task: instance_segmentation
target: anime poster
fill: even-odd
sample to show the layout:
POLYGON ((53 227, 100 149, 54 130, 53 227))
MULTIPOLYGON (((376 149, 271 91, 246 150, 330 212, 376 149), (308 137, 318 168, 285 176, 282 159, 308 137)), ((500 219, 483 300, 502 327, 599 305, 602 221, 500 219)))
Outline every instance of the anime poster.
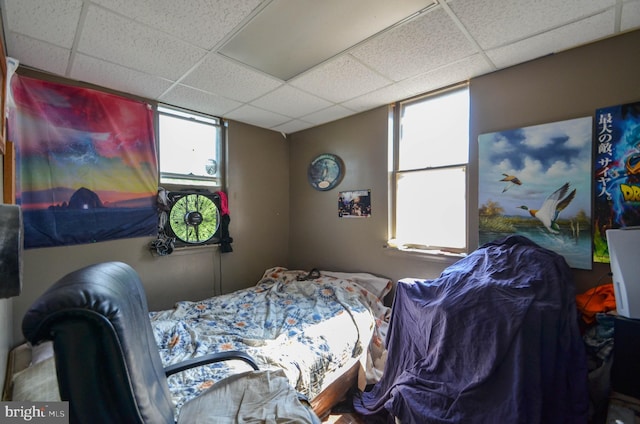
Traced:
POLYGON ((594 261, 609 263, 609 257, 605 233, 607 229, 627 227, 640 225, 640 102, 598 109, 596 113, 596 135, 595 139, 596 151, 595 163, 594 218, 594 261))
POLYGON ((372 212, 371 207, 371 190, 355 190, 353 191, 347 191, 339 192, 338 207, 338 216, 341 218, 363 218, 370 217, 372 212))
POLYGON ((38 80, 15 74, 11 82, 11 104, 9 110, 9 132, 16 146, 16 202, 22 206, 23 214, 25 248, 45 247, 89 243, 124 238, 157 234, 157 216, 156 205, 158 169, 153 128, 153 111, 147 104, 94 90, 38 80))
POLYGON ((592 117, 586 117, 563 121, 479 135, 479 240, 481 244, 513 234, 520 234, 542 246, 563 255, 569 265, 574 268, 592 269, 591 205, 592 117))

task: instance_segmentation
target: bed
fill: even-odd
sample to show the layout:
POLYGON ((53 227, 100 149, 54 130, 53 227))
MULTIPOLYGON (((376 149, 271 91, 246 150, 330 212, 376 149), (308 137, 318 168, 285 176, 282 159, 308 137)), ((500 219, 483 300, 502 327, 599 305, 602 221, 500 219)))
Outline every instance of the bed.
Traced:
POLYGON ((407 424, 436 423, 586 423, 588 407, 586 355, 578 325, 572 272, 563 257, 521 236, 511 236, 484 245, 443 271, 439 277, 431 280, 403 278, 397 283, 386 343, 388 347, 387 367, 378 382, 354 400, 354 409, 370 419, 407 424))
MULTIPOLYGON (((144 366, 147 380, 135 382, 134 397, 144 399, 156 390, 149 385, 161 380, 169 386, 168 399, 176 419, 194 410, 193 405, 227 390, 241 380, 249 381, 253 391, 267 380, 283 382, 297 400, 307 400, 318 417, 324 417, 349 390, 377 381, 382 372, 386 352, 383 345, 390 309, 382 301, 392 288, 391 280, 366 273, 344 273, 313 270, 309 272, 278 267, 267 270, 255 286, 203 300, 178 302, 172 309, 147 312, 144 292, 135 271, 126 264, 114 262, 94 265, 71 273, 57 282, 34 303, 22 321, 26 338, 35 342, 54 336, 56 362, 50 342, 14 349, 13 353, 31 357, 31 364, 25 369, 12 369, 13 395, 19 385, 32 391, 29 395, 21 394, 21 400, 54 401, 58 384, 54 370, 62 365, 66 395, 78 409, 88 407, 99 398, 107 415, 109 401, 129 405, 129 397, 112 388, 112 384, 125 384, 142 374, 134 358, 158 348, 154 360, 160 368, 144 366), (253 361, 226 360, 192 368, 157 379, 159 369, 169 370, 173 365, 201 359, 214 352, 249 354, 253 361), (108 368, 127 375, 114 378, 99 396, 87 396, 83 388, 86 381, 107 381, 113 377, 108 368), (50 374, 51 392, 43 393, 40 385, 32 381, 44 382, 42 373, 50 374), (127 320, 122 317, 137 309, 141 313, 127 320), (85 336, 79 337, 75 327, 81 322, 85 336), (77 369, 78 358, 88 363, 79 367, 92 375, 77 369), (126 358, 134 366, 121 368, 126 358)), ((257 392, 255 399, 270 408, 276 405, 262 392, 257 392)), ((210 401, 205 406, 208 416, 213 417, 216 413, 210 401)), ((154 414, 152 406, 132 406, 154 414)), ((222 408, 225 402, 212 402, 222 408)))
MULTIPOLYGON (((392 287, 391 280, 366 273, 349 273, 290 270, 280 267, 267 270, 255 286, 219 296, 194 302, 188 301, 178 302, 172 309, 150 313, 152 326, 162 361, 165 366, 207 353, 232 350, 243 351, 252 356, 261 369, 283 369, 290 383, 301 396, 309 400, 318 416, 326 415, 333 404, 340 400, 349 389, 375 383, 381 374, 385 357, 384 340, 390 310, 382 301, 392 287)), ((246 364, 227 361, 186 371, 168 378, 169 387, 178 410, 185 403, 227 376, 240 372, 246 364)))

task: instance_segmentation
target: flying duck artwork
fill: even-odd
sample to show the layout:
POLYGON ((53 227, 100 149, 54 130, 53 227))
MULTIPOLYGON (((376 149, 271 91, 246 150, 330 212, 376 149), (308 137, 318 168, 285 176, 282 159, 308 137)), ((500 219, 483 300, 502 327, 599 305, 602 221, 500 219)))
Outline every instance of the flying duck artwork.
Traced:
POLYGON ((526 205, 519 206, 520 209, 528 210, 531 216, 536 218, 544 225, 547 230, 553 234, 559 234, 560 229, 556 221, 560 212, 568 206, 574 198, 576 194, 576 189, 574 189, 567 195, 570 184, 567 182, 562 186, 547 197, 539 209, 529 209, 526 205))
POLYGON ((503 177, 500 181, 508 182, 507 183, 504 188, 503 187, 502 193, 506 192, 508 189, 514 185, 522 185, 522 183, 520 179, 513 175, 508 175, 510 174, 503 173, 504 179, 503 177))

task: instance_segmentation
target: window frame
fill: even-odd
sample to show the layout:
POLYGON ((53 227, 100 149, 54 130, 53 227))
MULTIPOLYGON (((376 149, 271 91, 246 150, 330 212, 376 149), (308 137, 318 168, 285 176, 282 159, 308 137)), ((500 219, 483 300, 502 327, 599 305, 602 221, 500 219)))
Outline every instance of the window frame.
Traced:
MULTIPOLYGON (((470 127, 467 142, 467 162, 415 168, 400 169, 400 151, 402 110, 405 105, 448 94, 458 90, 466 89, 469 95, 469 82, 463 82, 454 85, 396 102, 391 107, 389 113, 389 135, 390 139, 389 148, 389 182, 388 186, 389 196, 388 242, 386 247, 397 251, 431 259, 441 259, 445 257, 463 257, 469 253, 470 239, 469 230, 470 190, 469 183, 471 146, 470 127), (412 244, 401 245, 396 238, 398 213, 397 208, 397 182, 400 175, 414 172, 462 168, 465 174, 465 195, 464 222, 465 227, 464 248, 454 248, 447 246, 412 244)), ((469 99, 469 109, 472 104, 469 99)))
POLYGON ((200 191, 205 190, 213 193, 226 190, 227 182, 227 177, 226 173, 227 165, 226 147, 227 141, 227 122, 219 117, 189 110, 167 104, 158 103, 155 110, 156 120, 158 154, 158 185, 170 191, 178 191, 191 190, 200 191), (161 142, 160 119, 161 115, 169 116, 187 121, 194 120, 204 124, 216 127, 219 135, 219 139, 215 140, 217 153, 217 164, 219 177, 214 177, 208 178, 204 176, 188 176, 188 174, 163 172, 161 158, 162 160, 161 142), (172 181, 163 181, 163 177, 167 177, 172 178, 172 181), (219 184, 214 183, 219 180, 219 184), (211 185, 206 183, 211 181, 211 185))

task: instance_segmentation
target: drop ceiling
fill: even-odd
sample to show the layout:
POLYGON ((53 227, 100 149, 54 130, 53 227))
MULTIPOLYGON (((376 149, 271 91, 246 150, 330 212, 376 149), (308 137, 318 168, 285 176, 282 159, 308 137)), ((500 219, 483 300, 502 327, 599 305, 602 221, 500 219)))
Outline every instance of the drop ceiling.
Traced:
POLYGON ((19 61, 20 65, 196 111, 286 133, 292 133, 560 51, 640 28, 640 0, 241 0, 0 0, 7 55, 19 61))

